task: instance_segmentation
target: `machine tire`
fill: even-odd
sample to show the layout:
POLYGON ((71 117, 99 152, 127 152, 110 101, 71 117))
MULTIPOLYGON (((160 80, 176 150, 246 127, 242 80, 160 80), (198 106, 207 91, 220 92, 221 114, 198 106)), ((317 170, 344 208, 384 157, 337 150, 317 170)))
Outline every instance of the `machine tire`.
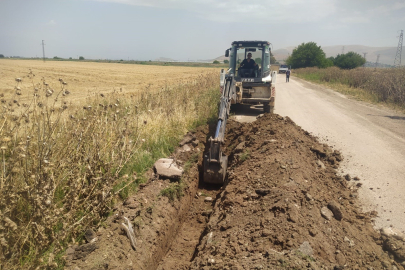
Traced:
POLYGON ((271 107, 268 103, 264 103, 266 104, 263 104, 263 109, 264 113, 273 113, 273 110, 271 109, 275 107, 271 107))

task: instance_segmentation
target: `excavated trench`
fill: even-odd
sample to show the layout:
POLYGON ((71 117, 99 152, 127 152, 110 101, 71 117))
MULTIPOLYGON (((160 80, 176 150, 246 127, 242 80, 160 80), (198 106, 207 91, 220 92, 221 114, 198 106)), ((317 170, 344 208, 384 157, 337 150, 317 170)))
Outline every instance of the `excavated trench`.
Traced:
POLYGON ((377 213, 362 213, 357 203, 357 191, 361 186, 361 182, 351 177, 349 181, 338 175, 337 170, 342 157, 340 153, 322 144, 287 118, 266 114, 253 123, 240 123, 232 120, 228 121, 225 148, 225 153, 229 156, 228 173, 229 182, 222 187, 206 185, 202 182, 202 157, 208 138, 216 127, 202 127, 187 135, 173 156, 178 163, 188 169, 181 181, 182 197, 170 199, 162 194, 162 190, 173 190, 180 185, 167 179, 161 179, 151 171, 149 180, 136 194, 114 209, 114 215, 107 221, 107 225, 96 232, 97 240, 92 251, 87 253, 83 252, 91 243, 71 247, 68 253, 67 269, 284 269, 405 269, 405 241, 398 236, 392 237, 385 233, 381 234, 373 229, 372 222, 377 213), (135 228, 136 246, 132 247, 122 227, 124 217, 129 219, 135 228))

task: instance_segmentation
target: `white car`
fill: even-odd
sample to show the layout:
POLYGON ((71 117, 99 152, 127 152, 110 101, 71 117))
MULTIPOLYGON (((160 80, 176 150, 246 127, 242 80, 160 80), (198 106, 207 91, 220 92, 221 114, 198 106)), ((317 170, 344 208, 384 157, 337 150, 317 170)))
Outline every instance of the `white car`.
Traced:
POLYGON ((289 69, 287 65, 280 65, 279 68, 279 73, 286 73, 288 69, 289 69))

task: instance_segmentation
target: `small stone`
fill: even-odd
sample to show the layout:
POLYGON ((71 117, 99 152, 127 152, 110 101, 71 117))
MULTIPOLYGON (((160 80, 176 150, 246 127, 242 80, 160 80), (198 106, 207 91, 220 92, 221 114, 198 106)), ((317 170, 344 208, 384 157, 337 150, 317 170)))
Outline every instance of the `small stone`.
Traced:
POLYGON ((198 146, 199 142, 199 140, 194 140, 192 143, 192 144, 194 147, 198 146))
POLYGON ((204 201, 207 202, 212 202, 213 200, 213 198, 211 197, 205 197, 204 201))
POLYGON ((346 264, 346 260, 344 255, 340 252, 336 255, 336 260, 339 265, 342 266, 346 264))
POLYGON ((242 141, 242 142, 238 144, 234 150, 234 153, 238 153, 242 152, 245 148, 245 141, 242 141))
POLYGON ((318 166, 319 167, 322 169, 325 169, 326 167, 322 161, 318 160, 317 159, 316 163, 318 166))
POLYGON ((308 241, 304 241, 303 244, 301 244, 299 249, 298 250, 305 255, 310 256, 312 256, 314 254, 313 250, 308 241))
POLYGON ((328 208, 332 211, 335 218, 335 219, 340 220, 344 217, 343 216, 341 209, 340 211, 339 203, 338 205, 335 201, 331 201, 328 205, 328 208))
POLYGON ((351 240, 347 237, 345 235, 344 240, 346 242, 348 242, 350 247, 354 246, 355 245, 353 240, 351 240))
POLYGON ((351 176, 348 174, 347 174, 343 177, 348 181, 352 180, 351 179, 351 176))
POLYGON ((331 220, 333 216, 333 215, 332 211, 328 209, 328 208, 324 206, 324 207, 321 208, 321 213, 322 217, 323 217, 328 220, 331 220))
POLYGON ((256 194, 257 194, 261 196, 264 196, 270 193, 270 189, 257 189, 255 190, 256 194))
POLYGON ((97 241, 97 236, 95 232, 93 230, 89 229, 87 231, 86 229, 85 236, 85 237, 88 243, 91 243, 97 241))

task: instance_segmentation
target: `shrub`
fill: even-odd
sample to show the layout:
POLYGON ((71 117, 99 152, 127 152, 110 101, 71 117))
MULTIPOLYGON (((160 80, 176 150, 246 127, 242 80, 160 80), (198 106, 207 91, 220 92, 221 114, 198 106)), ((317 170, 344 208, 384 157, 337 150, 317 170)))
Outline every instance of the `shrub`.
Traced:
POLYGON ((80 55, 79 60, 85 60, 85 59, 82 55, 81 57, 80 55))
POLYGON ((217 60, 214 60, 213 63, 214 64, 218 64, 221 63, 217 60))
POLYGON ((366 61, 364 57, 357 53, 353 52, 349 52, 345 54, 339 54, 333 61, 335 66, 336 66, 343 69, 353 69, 360 66, 364 65, 366 61))
POLYGON ((224 64, 229 64, 229 60, 226 59, 222 62, 224 62, 224 64))
POLYGON ((326 60, 324 51, 314 42, 309 42, 307 43, 303 43, 293 50, 292 54, 288 58, 286 62, 288 65, 295 69, 298 68, 313 67, 317 67, 322 68, 327 67, 333 65, 331 62, 326 60))

